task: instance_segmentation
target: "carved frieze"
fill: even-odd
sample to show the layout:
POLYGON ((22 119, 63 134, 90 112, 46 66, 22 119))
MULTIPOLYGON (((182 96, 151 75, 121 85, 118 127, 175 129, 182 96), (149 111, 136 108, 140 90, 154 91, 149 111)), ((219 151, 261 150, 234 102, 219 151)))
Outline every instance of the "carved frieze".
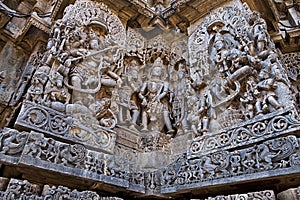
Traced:
POLYGON ((3 199, 35 199, 38 195, 40 193, 41 189, 38 185, 34 184, 32 184, 28 181, 27 180, 23 180, 11 179, 5 192, 1 192, 1 195, 3 199))
POLYGON ((105 200, 122 200, 122 198, 116 197, 111 197, 104 195, 102 196, 97 193, 93 191, 79 191, 75 189, 71 189, 62 185, 58 186, 53 186, 45 185, 43 186, 31 183, 26 180, 10 179, 9 183, 6 189, 0 191, 0 197, 4 199, 36 199, 40 200, 57 199, 82 199, 105 200))
POLYGON ((289 132, 299 130, 300 126, 300 122, 295 108, 292 107, 282 110, 256 118, 245 123, 241 123, 236 126, 233 126, 216 133, 212 134, 206 134, 200 137, 196 137, 191 143, 189 150, 188 155, 193 157, 203 153, 217 151, 221 149, 225 150, 242 146, 256 143, 256 142, 275 137, 280 136, 289 132))
POLYGON ((185 185, 204 182, 207 181, 227 177, 238 176, 266 171, 270 171, 280 169, 299 169, 299 138, 292 136, 282 137, 270 140, 254 145, 253 147, 229 151, 224 150, 218 151, 204 155, 199 155, 198 157, 188 158, 184 155, 178 158, 177 160, 161 171, 162 179, 162 188, 173 187, 177 185, 185 185))
POLYGON ((257 200, 275 200, 276 198, 276 194, 275 196, 274 191, 270 190, 265 190, 267 191, 253 192, 245 194, 239 194, 224 196, 226 195, 218 195, 220 196, 206 198, 205 200, 223 200, 227 199, 248 200, 256 199, 257 200))
POLYGON ((35 162, 35 167, 43 168, 44 164, 43 163, 51 164, 52 167, 62 173, 66 172, 69 168, 85 171, 86 175, 93 179, 97 181, 102 181, 123 187, 127 187, 137 185, 140 190, 144 190, 144 172, 138 169, 132 164, 130 169, 127 163, 124 164, 117 156, 107 154, 88 149, 84 146, 80 144, 70 144, 57 141, 52 138, 44 137, 42 133, 31 132, 23 152, 22 153, 20 162, 26 165, 35 162))
MULTIPOLYGON (((14 67, 0 67, 1 117, 18 130, 6 128, 0 131, 0 167, 8 171, 12 168, 25 178, 31 170, 39 170, 49 177, 59 174, 74 179, 74 184, 86 182, 85 188, 122 192, 129 191, 136 198, 166 197, 177 198, 188 190, 198 190, 203 186, 208 187, 215 181, 217 188, 226 183, 235 184, 245 181, 257 181, 265 178, 278 179, 285 175, 298 174, 300 162, 299 135, 300 125, 299 112, 300 98, 298 84, 299 53, 285 54, 281 57, 267 30, 267 24, 257 12, 251 11, 247 5, 235 0, 214 10, 190 27, 187 35, 179 34, 180 30, 169 30, 165 23, 157 28, 153 25, 163 23, 163 16, 175 21, 183 16, 171 16, 175 10, 195 5, 195 0, 189 6, 186 1, 129 1, 125 5, 133 5, 132 12, 150 4, 152 8, 143 10, 144 15, 131 20, 140 25, 148 21, 145 17, 152 17, 152 27, 125 28, 112 6, 103 4, 111 1, 76 0, 73 5, 60 0, 47 2, 37 1, 34 8, 38 10, 50 10, 52 15, 44 21, 45 27, 38 23, 39 17, 34 13, 24 28, 29 28, 32 24, 47 32, 46 25, 48 20, 53 20, 48 41, 44 49, 42 43, 37 45, 21 77, 21 72, 25 63, 26 54, 7 41, 0 55, 9 54, 2 64, 14 67), (14 116, 8 120, 1 110, 7 105, 14 107, 14 116), (60 11, 60 6, 67 6, 59 19, 53 17, 60 11), (13 70, 15 76, 9 75, 8 70, 13 70)), ((81 192, 62 186, 50 186, 42 188, 27 181, 11 179, 7 191, 0 193, 4 199, 105 199, 92 191, 81 192)), ((245 194, 212 197, 208 199, 275 199, 272 190, 245 194)), ((13 23, 8 23, 6 27, 17 32, 13 23)), ((73 184, 66 181, 69 187, 73 184)))
POLYGON ((96 148, 103 151, 112 153, 113 151, 116 138, 116 134, 110 130, 97 125, 97 120, 92 118, 88 115, 81 113, 79 117, 75 118, 72 118, 72 115, 62 113, 48 107, 36 104, 32 102, 26 101, 22 103, 23 105, 17 120, 15 126, 20 129, 32 130, 36 130, 49 135, 66 139, 84 144, 92 148, 96 148), (94 127, 89 127, 91 120, 96 120, 94 127))

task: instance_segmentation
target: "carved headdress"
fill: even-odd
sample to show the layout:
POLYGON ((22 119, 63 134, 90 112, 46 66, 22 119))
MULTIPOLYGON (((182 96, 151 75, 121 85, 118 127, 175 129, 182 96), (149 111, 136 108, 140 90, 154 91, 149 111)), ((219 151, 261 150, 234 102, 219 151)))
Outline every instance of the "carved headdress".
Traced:
POLYGON ((149 79, 152 79, 150 78, 154 76, 152 75, 156 75, 153 73, 158 73, 158 70, 160 70, 159 73, 160 71, 160 76, 162 81, 165 80, 167 74, 166 73, 166 69, 163 63, 163 61, 159 56, 154 62, 149 74, 149 79))

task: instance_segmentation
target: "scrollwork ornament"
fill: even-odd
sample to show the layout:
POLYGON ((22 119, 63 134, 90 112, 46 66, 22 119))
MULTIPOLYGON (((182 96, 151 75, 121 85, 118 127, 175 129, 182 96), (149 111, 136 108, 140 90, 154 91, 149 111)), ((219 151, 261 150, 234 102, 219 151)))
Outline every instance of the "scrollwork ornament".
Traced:
POLYGON ((216 146, 218 142, 217 139, 213 138, 209 138, 209 139, 205 141, 205 146, 207 150, 211 150, 212 149, 216 147, 214 146, 216 146))
POLYGON ((267 128, 266 124, 263 122, 259 122, 255 123, 252 127, 252 130, 253 134, 260 136, 264 134, 267 128))
POLYGON ((191 145, 191 148, 190 149, 193 154, 197 154, 196 153, 200 152, 203 146, 203 142, 200 140, 198 141, 193 141, 191 145))
POLYGON ((23 115, 26 116, 26 120, 30 125, 38 127, 38 128, 43 127, 48 123, 49 118, 49 114, 44 110, 40 108, 36 107, 31 107, 33 108, 29 108, 25 114, 23 115))
POLYGON ((248 141, 249 137, 250 139, 251 134, 250 130, 249 130, 245 128, 241 127, 234 131, 233 135, 235 135, 232 137, 236 138, 237 142, 238 143, 246 141, 248 141))
POLYGON ((65 134, 68 130, 69 132, 70 126, 70 124, 64 120, 66 119, 61 116, 57 115, 55 116, 54 117, 50 119, 49 124, 50 130, 59 134, 65 134))
POLYGON ((286 118, 282 116, 278 116, 278 117, 273 118, 271 122, 272 129, 276 131, 282 131, 286 129, 287 129, 288 126, 288 122, 286 118))
POLYGON ((223 133, 219 135, 219 143, 223 146, 231 143, 232 142, 231 137, 230 135, 226 133, 223 133))

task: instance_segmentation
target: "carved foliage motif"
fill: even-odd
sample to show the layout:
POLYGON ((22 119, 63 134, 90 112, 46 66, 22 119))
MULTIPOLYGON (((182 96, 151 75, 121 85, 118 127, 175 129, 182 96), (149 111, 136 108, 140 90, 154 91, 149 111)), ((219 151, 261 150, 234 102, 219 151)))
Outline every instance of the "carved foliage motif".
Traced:
POLYGON ((17 124, 24 124, 24 126, 32 127, 39 130, 43 132, 47 132, 52 133, 56 135, 63 135, 67 133, 70 129, 71 125, 71 119, 68 120, 67 116, 63 115, 63 114, 52 109, 29 102, 23 104, 23 110, 22 110, 18 120, 17 124))
POLYGON ((115 138, 115 134, 109 130, 95 124, 94 127, 89 127, 89 122, 87 117, 83 118, 82 116, 82 121, 79 121, 78 118, 73 119, 70 115, 67 115, 50 108, 32 103, 32 102, 28 101, 24 102, 19 116, 17 121, 15 125, 17 127, 23 127, 33 129, 50 135, 57 136, 62 138, 66 138, 92 146, 107 151, 112 151, 114 146, 115 138))
POLYGON ((201 137, 195 138, 191 144, 189 151, 190 156, 197 155, 202 152, 215 151, 222 148, 224 150, 235 147, 245 145, 253 141, 257 141, 265 139, 268 137, 272 137, 284 134, 286 130, 299 127, 299 120, 296 115, 296 111, 292 108, 289 108, 278 112, 266 115, 263 118, 247 122, 248 123, 239 124, 239 126, 226 129, 220 132, 213 134, 206 134, 201 137))
POLYGON ((300 54, 298 53, 290 53, 288 54, 284 54, 282 57, 282 61, 286 68, 288 73, 288 76, 291 80, 296 81, 300 70, 299 68, 300 62, 300 54))
POLYGON ((187 158, 183 157, 178 159, 172 164, 162 170, 162 175, 163 179, 162 181, 163 187, 168 187, 176 185, 190 184, 214 179, 258 172, 283 168, 298 167, 299 165, 299 140, 294 136, 288 136, 271 140, 258 144, 253 147, 229 152, 230 151, 220 151, 192 158, 187 158))

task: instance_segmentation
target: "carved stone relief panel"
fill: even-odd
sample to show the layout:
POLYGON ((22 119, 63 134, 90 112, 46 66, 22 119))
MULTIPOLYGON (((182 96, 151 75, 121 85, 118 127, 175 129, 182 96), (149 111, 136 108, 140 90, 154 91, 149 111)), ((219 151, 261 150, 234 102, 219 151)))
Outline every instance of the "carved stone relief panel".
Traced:
POLYGON ((148 32, 142 29, 134 29, 128 28, 127 33, 125 56, 123 62, 124 66, 121 77, 122 83, 117 89, 115 96, 116 102, 118 106, 118 127, 122 129, 126 132, 132 132, 132 134, 137 134, 141 136, 140 148, 144 151, 154 151, 163 149, 164 144, 168 143, 169 138, 174 137, 179 131, 183 132, 181 122, 184 117, 184 101, 183 96, 187 72, 186 67, 187 50, 185 38, 173 32, 163 32, 157 35, 154 31, 162 31, 155 28, 148 32), (160 141, 159 144, 154 141, 160 141), (176 84, 179 80, 180 84, 176 84))
POLYGON ((284 108, 295 103, 293 100, 289 87, 290 83, 286 72, 280 61, 277 51, 267 32, 266 24, 258 13, 250 11, 248 7, 237 2, 236 5, 231 4, 218 9, 214 11, 203 19, 189 38, 190 64, 190 73, 192 89, 191 102, 197 102, 198 105, 191 111, 188 118, 192 129, 199 134, 207 132, 213 132, 248 120, 257 119, 261 116, 284 108))
POLYGON ((53 25, 46 49, 41 63, 35 63, 37 68, 34 74, 26 95, 26 102, 24 102, 21 113, 17 121, 16 127, 22 128, 29 128, 61 137, 75 139, 73 140, 112 152, 115 138, 115 133, 112 129, 116 126, 117 120, 117 107, 114 98, 115 88, 122 83, 120 76, 122 66, 123 50, 125 47, 125 30, 119 19, 102 3, 97 3, 90 1, 76 1, 74 5, 70 5, 65 9, 63 18, 56 21, 53 25))
POLYGON ((227 195, 229 196, 221 195, 219 196, 206 198, 205 200, 220 200, 231 199, 235 199, 240 200, 238 199, 245 200, 249 200, 253 199, 262 200, 275 200, 276 198, 276 196, 272 190, 265 190, 267 191, 253 192, 245 194, 227 195))
MULTIPOLYGON (((237 0, 212 11, 200 20, 188 36, 180 34, 178 30, 165 30, 161 27, 125 28, 118 17, 102 1, 76 0, 74 4, 67 6, 61 18, 53 22, 49 39, 46 45, 39 43, 30 57, 25 72, 22 68, 27 55, 8 41, 1 53, 12 55, 0 65, 0 104, 16 106, 23 96, 24 100, 17 111, 16 118, 12 120, 15 129, 4 129, 0 131, 0 167, 6 164, 27 172, 33 169, 40 170, 46 174, 64 174, 76 181, 91 181, 96 184, 90 187, 96 190, 103 187, 122 188, 116 192, 133 191, 136 198, 167 197, 190 190, 198 190, 203 186, 210 186, 213 181, 234 184, 245 181, 257 181, 269 178, 300 173, 300 156, 299 141, 300 119, 298 115, 300 102, 298 82, 299 53, 285 54, 281 58, 267 31, 266 23, 259 15, 237 0), (17 83, 15 78, 22 79, 17 83)), ((102 199, 99 195, 91 191, 80 192, 63 186, 45 186, 41 195, 41 187, 23 180, 11 179, 6 192, 0 191, 0 197, 15 199, 20 198, 36 199, 81 198, 102 199)), ((247 199, 274 199, 274 195, 270 190, 256 193, 212 197, 208 199, 242 198, 247 199)), ((52 18, 62 1, 38 1, 34 8, 38 10, 52 11, 52 18)), ((179 10, 182 2, 168 1, 148 1, 160 17, 160 6, 177 5, 179 10)), ((11 22, 10 29, 15 31, 11 22)))
POLYGON ((117 127, 140 137, 141 151, 155 151, 167 148, 171 138, 181 134, 190 133, 199 136, 209 133, 216 133, 220 130, 245 122, 259 120, 262 116, 283 110, 293 110, 287 107, 295 104, 290 90, 288 76, 279 59, 276 49, 267 32, 265 23, 258 13, 250 11, 248 7, 238 2, 229 4, 216 10, 201 20, 193 33, 187 38, 173 31, 163 31, 159 29, 134 29, 128 28, 127 32, 116 15, 111 12, 105 4, 88 1, 78 1, 65 9, 63 18, 56 21, 53 25, 46 51, 33 77, 17 122, 15 127, 35 129, 36 124, 24 123, 30 119, 28 109, 36 104, 39 110, 44 110, 45 120, 40 114, 35 121, 41 120, 47 124, 36 128, 44 133, 58 135, 101 148, 112 152, 116 135, 114 128, 117 127))
MULTIPOLYGON (((96 181, 105 182, 122 187, 135 186, 144 190, 144 172, 133 165, 134 159, 129 166, 130 161, 125 158, 120 159, 120 153, 116 152, 116 156, 88 149, 84 146, 80 144, 71 144, 60 142, 52 138, 47 138, 42 134, 34 132, 31 132, 25 146, 20 159, 20 163, 27 165, 35 161, 35 167, 43 168, 46 163, 57 171, 64 173, 69 169, 73 169, 76 171, 70 172, 73 176, 77 171, 79 176, 88 177, 92 180, 96 181), (128 163, 124 163, 125 160, 128 163)), ((122 152, 122 156, 126 156, 126 152, 122 152)))
POLYGON ((291 135, 290 136, 277 138, 260 143, 252 147, 229 151, 225 150, 221 150, 216 152, 205 154, 200 154, 196 157, 187 158, 185 154, 181 156, 167 167, 166 167, 161 170, 162 182, 162 188, 167 188, 162 190, 167 192, 168 188, 181 185, 191 185, 191 187, 195 187, 196 182, 200 184, 206 181, 209 181, 213 179, 218 179, 226 177, 239 176, 247 174, 250 179, 250 174, 279 169, 284 169, 295 170, 299 169, 299 138, 291 135))
POLYGON ((34 184, 26 180, 10 179, 7 187, 0 190, 0 197, 4 199, 41 199, 39 200, 46 199, 82 199, 105 200, 122 200, 122 198, 115 197, 111 197, 104 195, 100 196, 100 195, 93 191, 79 191, 75 189, 71 189, 67 187, 60 185, 61 186, 40 185, 34 184))

